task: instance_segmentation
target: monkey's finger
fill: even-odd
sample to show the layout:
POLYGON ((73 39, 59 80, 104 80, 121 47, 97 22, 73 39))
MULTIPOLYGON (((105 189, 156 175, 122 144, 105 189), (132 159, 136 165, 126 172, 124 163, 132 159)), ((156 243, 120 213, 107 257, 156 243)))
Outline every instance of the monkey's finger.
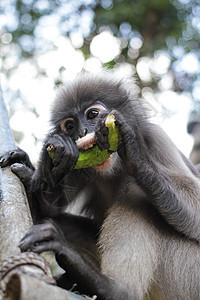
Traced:
POLYGON ((54 135, 49 137, 48 138, 45 143, 44 146, 44 147, 47 151, 48 152, 51 152, 51 150, 49 151, 49 147, 51 149, 54 151, 57 148, 64 146, 64 142, 62 138, 57 134, 54 135))
POLYGON ((10 165, 10 161, 9 156, 5 155, 4 155, 0 157, 0 166, 2 167, 6 167, 4 166, 10 165))
POLYGON ((108 128, 104 125, 106 124, 102 124, 99 128, 99 132, 100 131, 102 135, 106 135, 107 136, 109 132, 108 128))
POLYGON ((96 138, 95 139, 97 145, 101 151, 105 149, 109 149, 108 135, 102 135, 101 132, 97 131, 95 135, 96 138))
POLYGON ((95 139, 96 143, 100 150, 109 149, 109 145, 108 138, 109 131, 108 127, 105 126, 105 119, 101 119, 103 120, 99 120, 99 123, 98 121, 95 133, 95 139))
POLYGON ((56 229, 53 225, 52 223, 43 223, 45 224, 41 224, 32 226, 21 240, 19 245, 21 249, 21 247, 23 247, 27 248, 28 247, 32 244, 40 242, 44 240, 52 240, 56 239, 59 234, 56 229))
POLYGON ((106 119, 108 115, 107 113, 104 117, 105 118, 102 118, 97 122, 96 131, 100 131, 102 135, 108 135, 109 131, 107 126, 105 124, 106 119))
POLYGON ((75 166, 78 159, 79 158, 75 157, 77 158, 69 157, 65 156, 67 157, 63 157, 63 161, 62 159, 58 166, 53 167, 52 170, 53 175, 59 175, 63 173, 67 173, 74 169, 75 166))
POLYGON ((28 236, 20 241, 19 246, 19 247, 21 250, 22 251, 27 251, 27 250, 32 248, 36 246, 35 245, 39 244, 44 241, 50 241, 52 237, 49 235, 47 235, 39 233, 40 234, 32 235, 28 236))
POLYGON ((55 159, 54 157, 53 162, 54 168, 51 170, 55 173, 57 172, 61 173, 64 171, 73 169, 78 159, 79 153, 78 148, 72 140, 71 141, 69 140, 63 149, 57 149, 55 152, 55 159))
POLYGON ((26 182, 30 181, 34 171, 23 164, 19 163, 15 163, 11 165, 11 169, 13 173, 17 175, 23 183, 28 183, 26 182))
POLYGON ((3 155, 0 158, 0 166, 2 167, 6 167, 4 166, 10 165, 16 162, 19 162, 21 159, 21 157, 20 157, 18 152, 16 150, 12 150, 12 151, 7 152, 3 155))
POLYGON ((61 146, 56 146, 55 149, 55 155, 53 159, 52 160, 53 165, 54 167, 58 166, 61 162, 63 158, 64 154, 64 145, 59 145, 61 146))
POLYGON ((20 250, 23 252, 27 251, 31 251, 37 253, 42 253, 42 252, 51 250, 55 252, 57 252, 61 247, 59 242, 57 241, 42 241, 44 242, 32 244, 27 247, 21 246, 20 245, 20 250))
POLYGON ((49 232, 48 233, 46 232, 39 232, 31 234, 25 236, 20 242, 19 245, 20 249, 21 247, 25 247, 26 248, 35 243, 38 243, 44 240, 48 240, 53 239, 53 238, 49 232))

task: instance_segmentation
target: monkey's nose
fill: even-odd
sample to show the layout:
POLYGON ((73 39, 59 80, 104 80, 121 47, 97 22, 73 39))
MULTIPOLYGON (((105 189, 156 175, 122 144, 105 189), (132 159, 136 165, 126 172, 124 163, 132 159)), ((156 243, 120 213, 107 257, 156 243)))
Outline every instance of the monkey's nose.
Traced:
POLYGON ((88 129, 86 127, 79 135, 80 138, 82 138, 82 137, 87 135, 88 131, 88 129))

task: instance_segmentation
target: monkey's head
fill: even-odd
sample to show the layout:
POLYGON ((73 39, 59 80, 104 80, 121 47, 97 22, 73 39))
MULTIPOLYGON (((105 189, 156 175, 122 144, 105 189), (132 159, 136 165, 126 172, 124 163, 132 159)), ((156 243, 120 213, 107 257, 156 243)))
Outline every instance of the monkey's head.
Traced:
MULTIPOLYGON (((85 137, 86 135, 94 133, 98 121, 102 114, 106 114, 114 109, 123 113, 123 116, 129 123, 134 115, 134 110, 138 116, 138 111, 141 111, 140 105, 133 105, 134 99, 129 91, 124 87, 124 83, 109 74, 105 73, 98 76, 86 73, 80 75, 73 81, 61 87, 56 98, 52 109, 51 120, 53 127, 53 132, 58 134, 62 132, 66 135, 72 138, 72 140, 76 141, 80 138, 85 137)), ((95 167, 97 170, 104 171, 110 168, 111 164, 111 160, 108 160, 100 166, 95 167)), ((92 147, 94 143, 94 139, 86 143, 85 147, 92 147)))

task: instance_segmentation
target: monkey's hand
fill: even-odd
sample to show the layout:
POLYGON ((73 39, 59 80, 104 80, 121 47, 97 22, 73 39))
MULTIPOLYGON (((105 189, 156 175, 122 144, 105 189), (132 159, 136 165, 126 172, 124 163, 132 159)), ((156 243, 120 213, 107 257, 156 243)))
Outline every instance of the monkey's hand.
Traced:
POLYGON ((16 174, 23 183, 25 187, 27 193, 28 195, 31 185, 31 180, 34 173, 35 169, 31 162, 27 153, 21 149, 20 148, 16 148, 16 149, 7 152, 0 156, 0 166, 2 167, 11 166, 11 168, 12 172, 16 174))
POLYGON ((61 267, 67 271, 69 271, 70 266, 74 264, 73 263, 74 255, 76 251, 72 244, 67 241, 64 236, 62 232, 53 222, 50 221, 45 223, 37 225, 32 226, 25 235, 20 242, 19 246, 22 252, 31 251, 37 253, 41 253, 45 251, 54 251, 56 255, 56 258, 61 267))
MULTIPOLYGON (((129 125, 130 119, 128 122, 121 113, 116 110, 112 110, 109 114, 110 115, 114 115, 115 119, 115 125, 118 129, 119 138, 119 142, 117 151, 125 166, 128 172, 132 174, 132 170, 134 162, 134 154, 138 153, 138 149, 139 149, 136 136, 137 128, 137 126, 135 120, 130 121, 134 124, 130 124, 134 127, 134 129, 129 125)), ((105 122, 107 118, 107 114, 103 113, 100 120, 99 120, 97 124, 95 133, 96 135, 96 143, 98 147, 102 150, 107 149, 109 149, 109 133, 108 129, 105 124, 105 122)))
POLYGON ((22 252, 29 251, 40 253, 44 251, 52 250, 56 252, 55 253, 59 252, 59 248, 63 248, 61 247, 64 246, 64 241, 65 239, 61 231, 56 228, 51 222, 46 222, 46 223, 35 225, 31 227, 25 235, 20 242, 19 246, 22 252))
POLYGON ((79 154, 78 148, 74 142, 70 137, 67 137, 63 134, 57 135, 59 134, 55 134, 52 136, 50 136, 45 144, 44 149, 45 155, 49 158, 47 158, 49 166, 50 166, 52 174, 56 176, 63 175, 64 175, 73 170, 78 158, 79 154), (48 149, 50 148, 53 147, 54 151, 54 153, 53 158, 50 158, 48 153, 48 149))
MULTIPOLYGON (((95 140, 98 147, 102 150, 108 149, 112 151, 116 151, 118 147, 121 143, 122 138, 121 137, 121 132, 119 132, 120 127, 122 127, 122 126, 126 128, 127 126, 126 122, 122 115, 117 111, 116 110, 112 110, 109 114, 106 113, 102 113, 101 118, 98 122, 96 127, 95 134, 95 140), (112 118, 112 123, 114 119, 114 127, 112 124, 111 129, 113 126, 112 134, 110 134, 110 129, 108 123, 109 123, 109 119, 110 115, 112 118), (110 137, 111 138, 113 139, 111 141, 110 137), (120 135, 118 138, 118 134, 120 135)), ((126 132, 126 130, 123 131, 126 132)))
POLYGON ((9 151, 5 153, 1 156, 0 157, 0 166, 3 167, 14 164, 15 163, 20 163, 24 165, 33 170, 35 169, 31 162, 27 153, 21 149, 17 147, 16 149, 9 151))

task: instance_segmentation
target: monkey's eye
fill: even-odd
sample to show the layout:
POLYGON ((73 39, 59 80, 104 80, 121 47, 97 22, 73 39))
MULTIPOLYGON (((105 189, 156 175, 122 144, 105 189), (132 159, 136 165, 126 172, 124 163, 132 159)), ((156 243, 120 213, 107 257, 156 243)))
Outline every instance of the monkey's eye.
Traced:
POLYGON ((88 120, 91 120, 97 117, 101 111, 106 110, 106 108, 101 104, 97 104, 99 103, 92 105, 86 109, 85 114, 88 120))
POLYGON ((68 118, 62 121, 60 126, 62 130, 62 131, 67 132, 65 131, 70 131, 75 128, 75 122, 73 118, 68 118))
POLYGON ((93 108, 88 111, 87 112, 86 117, 87 115, 87 119, 93 119, 98 116, 99 112, 99 110, 93 108))

